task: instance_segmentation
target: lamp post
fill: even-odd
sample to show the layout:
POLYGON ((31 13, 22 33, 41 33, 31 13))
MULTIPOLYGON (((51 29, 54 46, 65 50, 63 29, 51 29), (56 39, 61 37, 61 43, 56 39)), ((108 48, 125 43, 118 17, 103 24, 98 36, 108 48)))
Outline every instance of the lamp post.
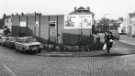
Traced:
POLYGON ((48 43, 47 47, 49 48, 50 38, 50 16, 48 16, 48 40, 47 45, 48 43))
MULTIPOLYGON (((109 31, 110 29, 109 28, 111 28, 109 27, 109 23, 108 22, 106 23, 106 21, 105 21, 106 31, 109 31), (106 25, 107 24, 107 25, 106 25)), ((109 15, 109 13, 106 13, 104 14, 103 19, 107 19, 107 17, 105 17, 109 15)))
POLYGON ((35 11, 35 20, 34 31, 33 35, 35 36, 36 34, 36 26, 37 16, 36 18, 37 14, 35 11))
POLYGON ((79 28, 81 32, 79 43, 79 44, 80 50, 82 45, 83 32, 83 19, 82 18, 84 17, 80 16, 79 17, 81 18, 80 23, 80 27, 79 28))
POLYGON ((58 35, 59 37, 58 30, 58 15, 57 17, 56 24, 57 36, 56 41, 57 39, 57 45, 58 43, 58 35))
POLYGON ((41 26, 41 12, 39 15, 39 27, 38 31, 39 29, 38 34, 40 35, 38 35, 40 38, 41 26))

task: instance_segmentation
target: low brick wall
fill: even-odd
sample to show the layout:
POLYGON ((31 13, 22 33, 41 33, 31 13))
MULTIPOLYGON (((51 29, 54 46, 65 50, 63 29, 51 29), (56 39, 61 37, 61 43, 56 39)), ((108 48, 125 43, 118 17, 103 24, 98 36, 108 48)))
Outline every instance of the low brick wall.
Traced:
POLYGON ((103 45, 103 41, 100 40, 100 37, 96 37, 93 35, 89 36, 81 35, 76 35, 64 33, 63 36, 63 45, 75 46, 79 46, 85 49, 94 50, 101 50, 103 45))
POLYGON ((60 51, 71 51, 69 52, 74 51, 74 52, 77 51, 89 51, 98 50, 102 50, 103 44, 103 40, 102 42, 101 37, 93 36, 95 35, 88 36, 84 35, 86 36, 82 35, 77 35, 64 33, 62 36, 62 41, 63 39, 62 43, 63 42, 62 44, 58 44, 54 42, 49 42, 48 44, 48 40, 42 39, 44 38, 38 38, 37 36, 37 40, 41 42, 45 45, 45 50, 46 48, 53 49, 54 52, 56 48, 57 49, 60 51))

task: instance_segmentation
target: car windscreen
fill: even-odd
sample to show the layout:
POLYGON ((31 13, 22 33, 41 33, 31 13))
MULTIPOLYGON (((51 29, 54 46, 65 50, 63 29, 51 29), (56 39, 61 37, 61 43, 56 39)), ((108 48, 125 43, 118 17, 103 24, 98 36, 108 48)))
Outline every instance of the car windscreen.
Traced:
POLYGON ((26 38, 22 39, 18 39, 17 42, 26 43, 35 42, 37 40, 33 38, 29 38, 25 39, 26 38))
POLYGON ((26 42, 35 42, 37 40, 33 38, 29 38, 24 41, 26 42))

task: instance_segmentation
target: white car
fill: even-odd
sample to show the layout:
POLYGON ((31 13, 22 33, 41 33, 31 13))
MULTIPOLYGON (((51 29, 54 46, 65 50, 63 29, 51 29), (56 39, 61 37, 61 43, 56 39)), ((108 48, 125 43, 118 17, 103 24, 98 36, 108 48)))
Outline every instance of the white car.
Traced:
POLYGON ((0 44, 3 45, 4 44, 8 37, 4 36, 0 36, 0 44))
POLYGON ((15 46, 16 50, 17 50, 21 52, 33 53, 37 53, 41 52, 42 48, 43 50, 43 45, 34 38, 30 37, 24 37, 16 39, 15 46))

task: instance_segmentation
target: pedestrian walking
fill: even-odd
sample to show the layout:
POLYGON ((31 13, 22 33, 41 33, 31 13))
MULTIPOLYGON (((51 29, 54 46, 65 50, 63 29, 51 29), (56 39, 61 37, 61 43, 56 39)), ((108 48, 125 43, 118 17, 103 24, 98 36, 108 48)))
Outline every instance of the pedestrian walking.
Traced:
POLYGON ((113 36, 111 32, 106 32, 105 35, 104 39, 105 38, 104 48, 106 46, 107 53, 110 53, 110 49, 112 48, 113 42, 113 36))

